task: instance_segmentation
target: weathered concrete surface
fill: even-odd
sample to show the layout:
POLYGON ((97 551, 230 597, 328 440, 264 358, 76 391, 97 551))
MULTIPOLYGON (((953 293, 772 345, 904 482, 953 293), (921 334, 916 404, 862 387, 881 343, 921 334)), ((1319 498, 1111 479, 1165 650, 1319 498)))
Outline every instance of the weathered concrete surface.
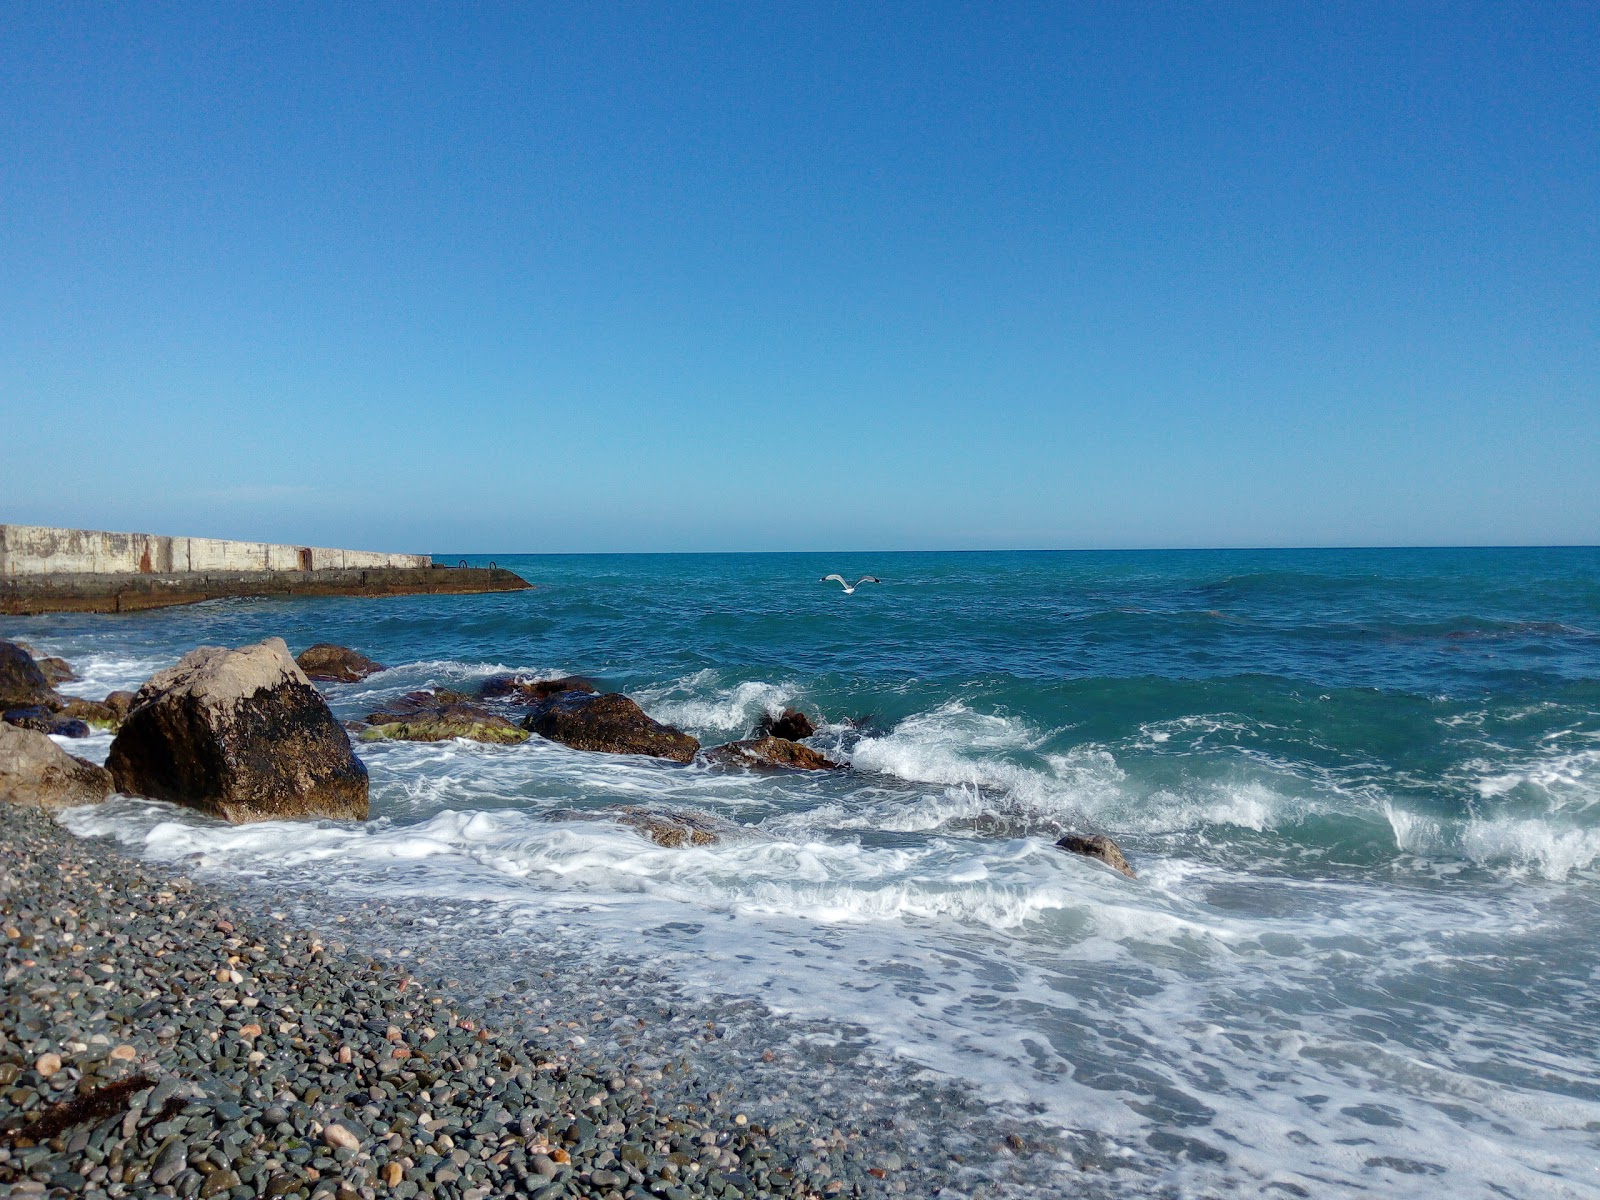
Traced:
POLYGON ((505 569, 433 567, 418 569, 321 570, 313 571, 145 574, 70 574, 0 578, 0 614, 25 615, 51 612, 129 612, 231 597, 353 596, 371 597, 422 594, 466 594, 524 590, 531 586, 519 576, 505 569))
POLYGON ((254 571, 310 571, 403 568, 417 569, 431 566, 430 556, 134 533, 120 533, 0 523, 0 578, 68 574, 140 574, 227 573, 254 571))

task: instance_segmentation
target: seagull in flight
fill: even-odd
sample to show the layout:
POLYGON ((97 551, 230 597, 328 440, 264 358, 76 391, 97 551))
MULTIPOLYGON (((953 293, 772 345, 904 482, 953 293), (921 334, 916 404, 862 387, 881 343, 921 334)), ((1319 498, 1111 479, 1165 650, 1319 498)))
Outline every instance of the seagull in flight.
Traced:
POLYGON ((854 584, 847 582, 845 578, 838 574, 831 574, 822 578, 819 582, 837 581, 843 587, 845 595, 852 594, 862 583, 882 583, 879 578, 872 576, 863 576, 856 580, 854 584))

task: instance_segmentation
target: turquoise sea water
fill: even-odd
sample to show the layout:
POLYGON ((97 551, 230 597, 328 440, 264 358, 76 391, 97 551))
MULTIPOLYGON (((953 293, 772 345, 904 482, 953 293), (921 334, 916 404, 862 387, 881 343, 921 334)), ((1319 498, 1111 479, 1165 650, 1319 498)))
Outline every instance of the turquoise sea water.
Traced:
POLYGON ((23 637, 86 668, 83 695, 131 685, 199 643, 341 641, 394 668, 361 684, 328 688, 341 717, 426 683, 462 687, 498 670, 592 674, 710 744, 742 736, 762 712, 795 703, 828 721, 813 743, 853 764, 839 775, 756 775, 573 752, 551 744, 362 747, 374 784, 370 825, 226 829, 159 805, 121 800, 73 825, 126 838, 154 856, 183 857, 427 905, 447 896, 491 899, 528 918, 501 936, 554 920, 610 949, 643 947, 686 984, 754 995, 809 1018, 851 1017, 882 1047, 1101 1143, 1107 1178, 1262 1194, 1600 1196, 1600 549, 496 557, 540 588, 486 597, 224 602, 130 617, 0 618, 0 636, 23 637), (541 815, 623 803, 702 809, 740 827, 716 847, 666 851, 607 821, 541 815), (1135 882, 1053 848, 1063 830, 1105 831, 1120 841, 1141 876, 1135 882), (883 577, 850 597, 817 579, 830 571, 883 577))

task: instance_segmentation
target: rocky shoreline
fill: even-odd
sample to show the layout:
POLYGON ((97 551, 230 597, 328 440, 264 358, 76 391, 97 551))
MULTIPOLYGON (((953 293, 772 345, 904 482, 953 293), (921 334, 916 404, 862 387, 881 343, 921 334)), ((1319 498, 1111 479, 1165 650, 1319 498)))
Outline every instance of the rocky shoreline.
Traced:
POLYGON ((505 991, 435 975, 410 947, 394 912, 322 913, 324 928, 307 930, 265 896, 199 882, 69 833, 38 810, 0 804, 0 1039, 0 1186, 17 1195, 410 1198, 566 1197, 979 1196, 1006 1194, 1054 1165, 1060 1148, 1039 1128, 994 1125, 975 1096, 924 1082, 803 1036, 753 1002, 727 1004, 713 1017, 648 972, 612 964, 517 963, 528 977, 505 991))

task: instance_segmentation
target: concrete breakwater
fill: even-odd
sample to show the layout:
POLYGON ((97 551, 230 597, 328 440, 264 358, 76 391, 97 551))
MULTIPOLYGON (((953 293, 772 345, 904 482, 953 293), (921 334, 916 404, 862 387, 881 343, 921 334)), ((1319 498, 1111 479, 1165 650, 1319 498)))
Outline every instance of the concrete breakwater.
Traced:
POLYGON ((262 571, 312 571, 366 569, 426 569, 433 564, 429 556, 139 533, 121 533, 0 523, 0 578, 52 575, 227 573, 262 571))
POLYGON ((373 596, 419 594, 464 594, 521 590, 531 586, 515 573, 497 568, 435 566, 429 556, 197 538, 0 524, 0 614, 23 615, 60 611, 127 612, 227 597, 262 596, 373 596))

